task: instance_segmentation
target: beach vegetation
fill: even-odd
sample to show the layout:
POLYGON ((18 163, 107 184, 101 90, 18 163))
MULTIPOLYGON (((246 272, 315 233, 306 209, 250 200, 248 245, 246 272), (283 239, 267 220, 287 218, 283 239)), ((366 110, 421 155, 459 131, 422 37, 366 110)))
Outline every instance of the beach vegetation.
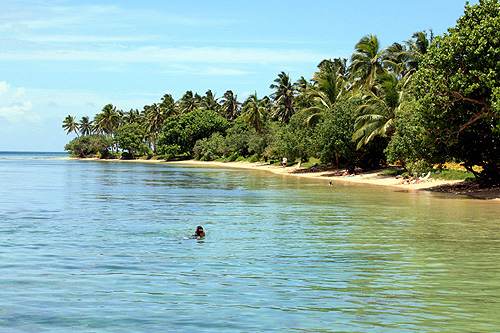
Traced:
MULTIPOLYGON (((312 161, 349 170, 397 165, 410 174, 420 174, 451 161, 461 164, 468 172, 485 184, 500 183, 500 35, 500 4, 494 0, 480 0, 478 5, 466 5, 464 15, 444 35, 434 36, 433 31, 416 31, 407 41, 395 42, 384 48, 376 35, 371 34, 361 37, 349 59, 337 58, 322 60, 311 79, 300 77, 296 82, 283 70, 270 85, 271 95, 261 97, 255 92, 242 101, 229 89, 219 98, 210 89, 201 95, 188 89, 177 102, 170 94, 166 94, 156 103, 126 112, 119 110, 112 104, 107 104, 94 118, 84 117, 78 122, 70 115, 63 122, 63 129, 78 136, 68 144, 68 153, 77 156, 91 156, 96 153, 89 147, 90 137, 100 134, 107 138, 107 150, 115 150, 124 157, 144 155, 167 159, 192 158, 203 160, 253 160, 280 163, 282 157, 287 156, 290 165, 299 161, 304 165, 312 161)), ((111 155, 103 150, 99 154, 103 157, 111 155)))
POLYGON ((498 1, 480 0, 478 5, 466 6, 464 15, 458 20, 458 24, 442 36, 437 36, 429 47, 426 54, 421 60, 414 82, 414 91, 418 104, 416 111, 420 115, 425 132, 426 144, 433 148, 433 154, 424 157, 432 163, 443 163, 453 159, 461 162, 465 168, 486 184, 500 183, 500 21, 500 5, 498 1), (473 169, 474 165, 482 166, 482 171, 478 172, 473 169))
POLYGON ((65 145, 65 150, 70 156, 83 158, 87 157, 91 157, 108 158, 113 156, 111 150, 113 142, 108 136, 101 134, 92 134, 73 139, 69 143, 65 145))
POLYGON ((172 145, 179 149, 174 154, 184 153, 191 154, 196 143, 196 141, 208 138, 213 134, 217 132, 224 133, 229 126, 229 122, 214 111, 202 109, 197 109, 190 112, 176 115, 167 118, 164 124, 162 132, 159 137, 158 142, 158 151, 162 154, 173 154, 172 145))
POLYGON ((145 142, 146 132, 140 124, 134 123, 121 126, 116 130, 116 134, 115 139, 118 145, 118 147, 122 149, 122 158, 127 159, 133 159, 137 156, 145 156, 143 155, 152 156, 149 146, 145 142))

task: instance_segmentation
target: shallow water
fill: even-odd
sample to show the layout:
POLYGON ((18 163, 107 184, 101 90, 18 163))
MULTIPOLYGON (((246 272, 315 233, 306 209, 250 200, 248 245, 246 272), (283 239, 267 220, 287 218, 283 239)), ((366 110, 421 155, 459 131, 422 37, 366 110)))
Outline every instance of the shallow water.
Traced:
POLYGON ((222 331, 426 331, 430 332, 453 331, 495 332, 500 330, 500 207, 498 203, 426 192, 412 193, 395 192, 392 188, 352 185, 328 186, 326 181, 308 180, 255 171, 147 164, 0 157, 0 328, 17 331, 222 331), (197 225, 203 225, 208 234, 204 240, 186 239, 197 225))

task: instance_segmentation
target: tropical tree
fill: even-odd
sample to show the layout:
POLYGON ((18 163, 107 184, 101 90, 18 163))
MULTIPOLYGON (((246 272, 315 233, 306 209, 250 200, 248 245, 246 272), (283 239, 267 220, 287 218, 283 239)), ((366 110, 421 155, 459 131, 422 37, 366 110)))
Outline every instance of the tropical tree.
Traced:
POLYGON ((152 139, 153 146, 153 150, 156 155, 157 149, 156 144, 157 138, 163 127, 164 123, 168 116, 168 110, 170 109, 160 107, 161 105, 155 103, 145 109, 145 113, 146 123, 145 123, 147 131, 150 135, 152 139))
POLYGON ((171 94, 166 94, 160 99, 162 100, 159 106, 163 111, 162 112, 168 117, 172 116, 176 114, 175 109, 175 102, 171 94))
POLYGON ((139 153, 143 154, 147 153, 149 149, 144 142, 146 135, 141 125, 136 123, 135 123, 122 126, 116 130, 116 139, 119 147, 123 150, 127 150, 133 160, 135 158, 135 154, 139 153))
POLYGON ((426 31, 416 32, 413 34, 411 39, 402 44, 397 42, 385 48, 384 61, 385 66, 400 77, 402 77, 408 74, 413 74, 418 68, 420 58, 426 53, 428 48, 434 37, 431 29, 429 39, 426 31))
POLYGON ((123 118, 124 125, 125 124, 130 124, 137 123, 141 122, 141 116, 138 110, 136 109, 130 109, 129 111, 124 113, 123 118))
POLYGON ((361 114, 356 120, 354 127, 353 141, 358 141, 357 149, 373 140, 376 136, 389 137, 394 133, 394 120, 396 113, 401 106, 404 98, 405 89, 393 73, 387 72, 377 77, 376 86, 379 95, 370 90, 365 93, 363 97, 364 104, 357 109, 357 113, 361 114))
POLYGON ((112 136, 114 131, 119 125, 120 119, 119 115, 115 107, 111 104, 108 104, 103 108, 101 113, 96 115, 94 122, 97 126, 99 132, 103 132, 107 134, 112 136))
POLYGON ((187 91, 178 102, 178 106, 180 111, 180 113, 188 113, 192 111, 197 108, 201 99, 201 97, 197 94, 193 95, 193 91, 187 91))
POLYGON ((480 0, 478 5, 466 5, 464 15, 459 18, 455 27, 448 29, 448 33, 435 38, 429 47, 415 75, 415 92, 427 138, 427 144, 441 153, 429 157, 431 163, 438 163, 453 159, 462 162, 465 168, 473 173, 485 183, 500 184, 500 108, 500 3, 496 0, 480 0), (481 173, 473 169, 474 164, 482 167, 481 173))
POLYGON ((78 125, 79 126, 80 132, 83 136, 88 135, 90 135, 92 132, 92 123, 87 116, 83 116, 78 125))
POLYGON ((295 104, 298 110, 299 109, 305 109, 310 107, 314 104, 313 103, 310 97, 311 92, 313 88, 313 84, 302 76, 295 84, 297 89, 297 95, 295 98, 295 104))
POLYGON ((271 96, 276 103, 277 103, 274 114, 274 117, 283 123, 288 123, 294 113, 294 96, 297 92, 296 85, 292 83, 288 74, 281 72, 278 76, 278 78, 274 80, 275 84, 274 83, 270 85, 270 89, 275 89, 275 92, 271 96))
POLYGON ((211 90, 208 90, 202 98, 201 101, 200 106, 208 110, 211 110, 217 112, 220 106, 217 101, 217 100, 211 90))
POLYGON ((67 131, 67 134, 74 132, 77 136, 78 143, 80 147, 80 151, 82 152, 81 145, 81 143, 79 135, 79 123, 75 121, 74 117, 70 115, 68 115, 63 122, 62 128, 67 131))
POLYGON ((355 47, 356 52, 351 57, 351 63, 349 67, 349 72, 351 76, 351 81, 353 88, 357 89, 362 87, 376 94, 377 92, 375 86, 376 77, 384 72, 384 67, 386 62, 385 55, 385 50, 381 50, 377 36, 371 35, 367 35, 358 42, 355 47))
POLYGON ((343 94, 345 94, 347 85, 346 76, 346 59, 335 59, 335 61, 330 60, 324 61, 319 65, 320 71, 315 73, 315 74, 312 80, 316 83, 309 94, 309 96, 315 101, 314 105, 301 111, 303 113, 310 114, 306 120, 306 125, 309 126, 315 125, 324 114, 333 110, 336 103, 343 94))
POLYGON ((101 134, 90 135, 82 136, 82 137, 73 139, 67 144, 66 144, 64 149, 72 156, 84 157, 89 156, 98 155, 102 158, 107 158, 109 155, 109 149, 112 144, 112 140, 106 136, 101 134))
POLYGON ((63 129, 67 131, 67 134, 69 134, 73 132, 78 136, 79 125, 78 122, 76 122, 74 117, 70 115, 68 115, 63 122, 63 126, 62 124, 63 129))
POLYGON ((266 110, 264 106, 260 102, 257 96, 256 92, 249 96, 243 105, 243 112, 241 116, 242 120, 246 122, 250 126, 254 127, 257 132, 263 132, 263 123, 265 120, 266 114, 266 110))
POLYGON ((191 155, 194 146, 197 140, 209 137, 216 132, 224 133, 229 126, 229 121, 213 111, 202 109, 197 109, 189 113, 172 116, 167 119, 158 140, 158 151, 162 154, 172 154, 185 153, 191 155))
POLYGON ((221 108, 221 112, 223 117, 230 120, 235 120, 240 114, 240 109, 241 103, 237 101, 237 95, 236 95, 230 90, 229 90, 222 96, 221 101, 222 105, 221 108))
POLYGON ((410 40, 406 42, 408 49, 407 53, 409 59, 406 61, 410 70, 414 70, 414 71, 418 70, 420 59, 422 56, 426 54, 428 49, 430 45, 434 39, 433 31, 430 29, 429 38, 426 31, 415 32, 410 40))

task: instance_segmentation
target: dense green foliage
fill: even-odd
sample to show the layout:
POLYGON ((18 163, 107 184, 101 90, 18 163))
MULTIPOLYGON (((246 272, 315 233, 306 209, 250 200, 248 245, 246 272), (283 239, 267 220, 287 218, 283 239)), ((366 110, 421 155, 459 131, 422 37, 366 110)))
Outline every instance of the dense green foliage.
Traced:
POLYGON ((110 147, 112 146, 112 142, 109 138, 104 135, 98 134, 91 135, 87 135, 80 138, 76 138, 72 140, 66 145, 64 149, 72 156, 77 157, 87 157, 98 156, 102 158, 106 158, 110 156, 110 147))
POLYGON ((106 138, 107 147, 99 152, 103 156, 115 149, 121 157, 158 154, 163 158, 192 157, 202 160, 223 159, 233 161, 239 159, 278 161, 285 155, 291 163, 298 161, 306 163, 311 158, 325 164, 351 169, 380 167, 388 163, 401 165, 409 172, 426 172, 435 166, 448 161, 460 163, 485 182, 500 182, 500 58, 500 27, 499 2, 494 0, 480 0, 478 5, 466 5, 464 14, 446 34, 439 36, 423 31, 414 33, 409 40, 382 47, 376 35, 365 35, 354 47, 354 52, 350 59, 325 59, 318 65, 318 69, 310 81, 301 76, 295 83, 286 72, 280 72, 270 86, 272 94, 259 98, 255 92, 242 103, 230 89, 219 98, 210 90, 203 95, 189 90, 176 102, 170 94, 165 94, 159 103, 144 106, 143 110, 121 111, 109 103, 92 120, 84 116, 79 123, 70 115, 63 122, 63 129, 78 136, 66 148, 73 155, 84 156, 96 154, 89 146, 92 135, 103 134, 98 138, 106 138))
POLYGON ((434 154, 427 157, 431 163, 445 162, 452 159, 462 162, 469 171, 474 172, 471 168, 475 165, 483 166, 483 171, 479 176, 487 182, 500 182, 500 176, 500 112, 499 108, 500 98, 500 6, 498 1, 481 0, 479 5, 467 6, 463 17, 459 19, 456 27, 449 29, 448 34, 437 37, 428 50, 415 77, 415 95, 420 104, 418 110, 427 133, 426 142, 434 148, 434 154))
POLYGON ((119 147, 122 149, 127 151, 129 156, 133 159, 137 153, 141 154, 147 154, 150 150, 144 141, 146 134, 139 124, 135 123, 131 123, 120 127, 116 131, 116 136, 115 138, 119 147))
POLYGON ((191 153, 197 141, 209 137, 214 133, 219 132, 224 133, 229 126, 229 122, 214 111, 202 109, 196 109, 190 112, 177 115, 167 118, 164 124, 163 130, 159 137, 158 144, 160 154, 167 154, 171 153, 173 147, 179 149, 178 153, 191 153))

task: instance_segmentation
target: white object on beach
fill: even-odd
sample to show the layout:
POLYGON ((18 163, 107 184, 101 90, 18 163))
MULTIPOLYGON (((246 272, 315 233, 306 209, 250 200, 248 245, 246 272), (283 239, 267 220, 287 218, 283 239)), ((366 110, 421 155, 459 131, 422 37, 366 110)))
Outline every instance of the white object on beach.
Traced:
POLYGON ((431 173, 431 171, 429 171, 427 175, 423 176, 420 180, 427 180, 429 177, 431 173))

